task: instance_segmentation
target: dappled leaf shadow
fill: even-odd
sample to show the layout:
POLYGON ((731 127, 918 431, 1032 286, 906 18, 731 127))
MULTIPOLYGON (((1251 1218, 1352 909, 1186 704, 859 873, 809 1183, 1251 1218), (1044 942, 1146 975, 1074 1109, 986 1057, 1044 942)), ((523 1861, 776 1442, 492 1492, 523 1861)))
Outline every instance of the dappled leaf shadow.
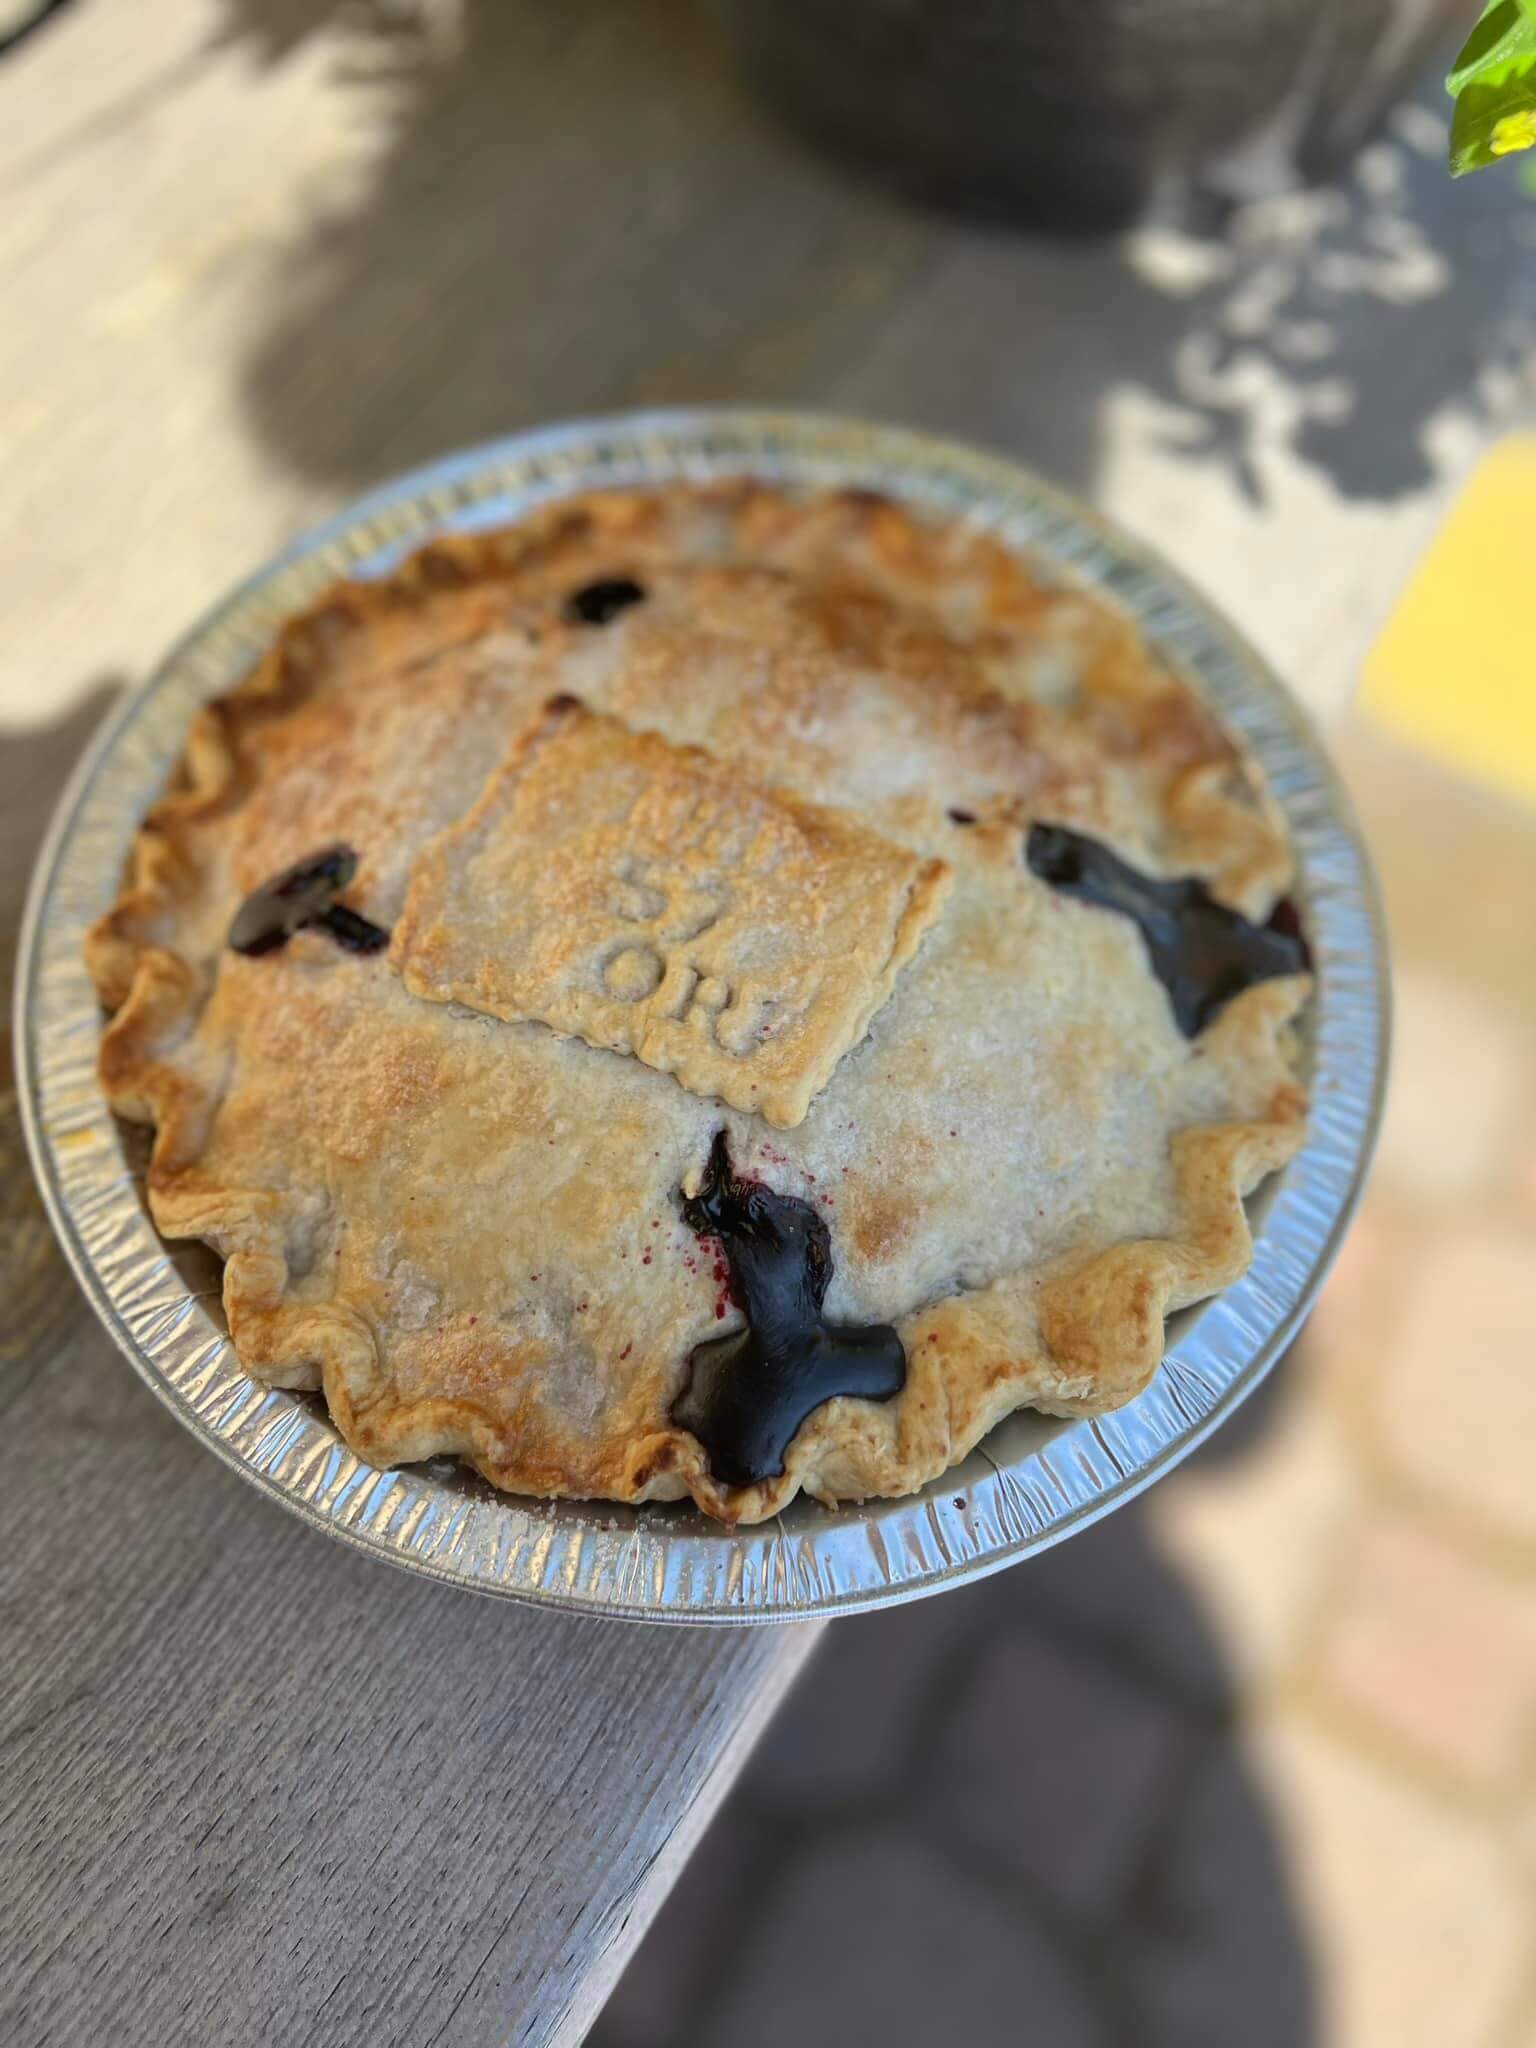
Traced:
POLYGON ((1423 487, 1433 474, 1430 433, 1449 413, 1483 414, 1536 343, 1536 295, 1531 274, 1536 212, 1512 180, 1477 194, 1451 184, 1444 171, 1445 129, 1432 79, 1334 186, 1237 208, 1220 239, 1184 246, 1147 235, 1133 258, 1182 303, 1185 328, 1160 364, 1141 359, 1138 381, 1183 417, 1170 431, 1171 445, 1196 464, 1226 471, 1251 498, 1263 495, 1262 454, 1279 446, 1322 474, 1347 498, 1387 501, 1423 487))
POLYGON ((1452 187, 1444 172, 1439 86, 1434 78, 1335 187, 1246 205, 1198 232, 1150 229, 1123 241, 1067 248, 929 215, 828 168, 760 113, 743 91, 704 0, 363 0, 224 0, 226 33, 275 63, 317 38, 385 143, 364 199, 279 251, 243 373, 252 421, 285 461, 331 485, 357 486, 449 448, 552 417, 640 404, 744 400, 827 404, 895 416, 1003 446, 1070 484, 1093 484, 1107 398, 1138 389, 1166 409, 1165 446, 1253 500, 1264 498, 1277 454, 1308 465, 1348 499, 1389 500, 1421 486, 1432 472, 1431 431, 1449 412, 1480 413, 1536 330, 1531 254, 1536 212, 1513 180, 1452 187))

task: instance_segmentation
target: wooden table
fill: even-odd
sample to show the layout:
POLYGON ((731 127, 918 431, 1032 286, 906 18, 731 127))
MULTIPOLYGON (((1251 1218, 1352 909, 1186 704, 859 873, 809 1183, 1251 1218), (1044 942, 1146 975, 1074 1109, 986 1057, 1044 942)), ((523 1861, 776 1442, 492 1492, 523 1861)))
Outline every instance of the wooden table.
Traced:
MULTIPOLYGON (((1217 242, 1150 230, 1115 248, 1048 248, 909 212, 824 170, 742 102, 702 11, 675 0, 572 0, 558 7, 423 7, 414 30, 300 0, 78 0, 0 68, 0 856, 0 973, 7 977, 25 871, 53 794, 100 708, 213 596, 298 528, 413 459, 547 417, 644 403, 752 398, 900 417, 1007 448, 1096 496, 1223 600, 1320 712, 1342 703, 1363 648, 1477 448, 1536 391, 1536 209, 1505 176, 1447 185, 1434 92, 1405 111, 1339 192, 1247 208, 1217 242)), ((0 1092, 0 1613, 0 2037, 8 2047, 544 2043, 577 2041, 816 1635, 813 1629, 686 1633, 561 1620, 454 1593, 356 1557, 288 1519, 185 1438, 91 1325, 49 1240, 21 1155, 12 1098, 0 1092)))

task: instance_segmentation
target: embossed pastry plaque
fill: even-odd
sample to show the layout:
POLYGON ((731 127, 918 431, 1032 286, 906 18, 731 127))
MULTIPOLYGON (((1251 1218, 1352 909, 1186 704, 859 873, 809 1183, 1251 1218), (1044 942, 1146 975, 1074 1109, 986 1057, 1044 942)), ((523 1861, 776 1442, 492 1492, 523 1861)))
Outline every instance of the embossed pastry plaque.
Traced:
POLYGON ((682 748, 560 698, 520 738, 471 811, 420 855, 395 940, 396 960, 413 995, 461 1004, 505 1020, 536 1020, 594 1046, 632 1055, 687 1087, 786 1128, 798 1124, 844 1052, 859 1040, 939 911, 951 871, 885 839, 851 816, 762 785, 697 748, 682 748))

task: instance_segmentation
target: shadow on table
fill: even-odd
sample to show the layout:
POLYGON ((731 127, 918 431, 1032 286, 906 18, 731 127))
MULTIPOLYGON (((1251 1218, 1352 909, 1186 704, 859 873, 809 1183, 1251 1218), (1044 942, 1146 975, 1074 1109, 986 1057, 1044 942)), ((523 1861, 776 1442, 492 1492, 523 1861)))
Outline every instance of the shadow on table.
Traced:
POLYGON ((32 866, 55 803, 82 750, 122 684, 119 678, 101 678, 68 716, 52 726, 20 732, 0 727, 0 1304, 0 1414, 45 1369, 66 1333, 85 1317, 84 1302, 56 1244, 27 1160, 13 1080, 11 1037, 12 991, 19 928, 32 866))
POLYGON ((934 218, 833 172, 757 110, 739 86, 705 0, 399 0, 325 6, 306 0, 224 0, 224 35, 276 63, 310 36, 325 35, 357 119, 376 126, 382 146, 364 198, 275 254, 268 325, 254 336, 244 375, 255 427, 285 460, 328 484, 357 485, 462 444, 552 417, 632 405, 741 400, 826 403, 899 417, 1008 448, 1069 485, 1092 485, 1106 400, 1129 389, 1154 402, 1169 445, 1261 498, 1260 447, 1284 444, 1345 497, 1383 500, 1415 489, 1430 475, 1429 435, 1448 410, 1480 410, 1536 321, 1535 214, 1512 179, 1475 193, 1446 179, 1441 90, 1433 78, 1336 188, 1249 205, 1204 233, 1157 231, 1088 247, 1064 247, 934 218), (1462 332, 1458 304, 1485 310, 1462 332))
POLYGON ((90 737, 123 686, 123 677, 103 676, 87 687, 86 695, 64 719, 45 727, 16 729, 0 724, 0 1087, 8 1081, 12 977, 20 922, 35 856, 60 793, 90 737))
MULTIPOLYGON (((1235 1742, 1235 1685, 1201 1609, 1153 1544, 1137 1504, 1063 1545, 969 1589, 834 1625, 641 1947, 591 2038, 592 2048, 756 2048, 756 2043, 881 2040, 896 2048, 936 2041, 1144 2044, 1144 2048, 1302 2048, 1317 2037, 1307 1948, 1270 1817, 1235 1742)), ((1205 1461, 1243 1456, 1290 1391, 1282 1369, 1202 1454, 1205 1461)))

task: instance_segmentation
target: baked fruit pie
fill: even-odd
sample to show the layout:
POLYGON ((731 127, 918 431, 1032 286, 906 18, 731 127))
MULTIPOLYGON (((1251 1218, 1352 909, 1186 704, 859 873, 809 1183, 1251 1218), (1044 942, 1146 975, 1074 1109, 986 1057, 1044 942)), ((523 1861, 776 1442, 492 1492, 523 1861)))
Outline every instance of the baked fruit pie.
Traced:
POLYGON ((100 1074, 116 1112, 157 1127, 147 1193, 159 1229, 215 1248, 237 1356, 260 1381, 321 1391, 347 1443, 377 1465, 455 1452, 516 1493, 695 1502, 727 1522, 768 1517, 802 1489, 826 1503, 918 1489, 1020 1405, 1076 1416, 1125 1403, 1157 1368, 1166 1313, 1231 1283, 1251 1255, 1242 1199, 1300 1145, 1305 1104, 1291 1025, 1310 988, 1284 829, 1251 761, 1117 611, 980 533, 857 491, 799 494, 741 481, 561 500, 503 532, 435 541, 386 578, 336 587, 289 625, 247 680, 197 717, 177 776, 140 831, 120 898, 91 934, 88 960, 108 1012, 100 1074))

